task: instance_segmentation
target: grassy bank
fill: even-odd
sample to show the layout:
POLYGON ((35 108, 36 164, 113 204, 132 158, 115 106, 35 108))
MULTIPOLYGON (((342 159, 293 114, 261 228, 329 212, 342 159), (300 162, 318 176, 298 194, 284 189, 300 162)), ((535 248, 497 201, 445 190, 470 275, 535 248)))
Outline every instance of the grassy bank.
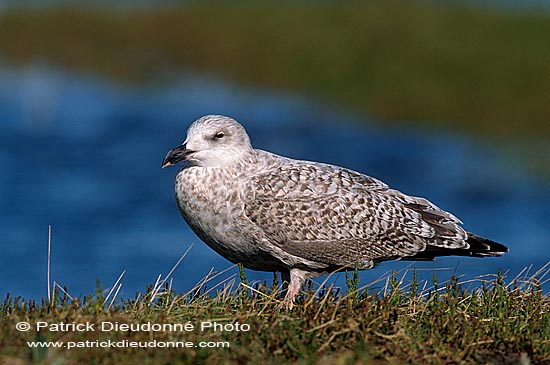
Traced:
POLYGON ((550 363, 550 298, 542 293, 537 279, 504 281, 500 275, 483 282, 480 289, 473 291, 464 290, 457 281, 436 284, 424 289, 413 278, 409 281, 393 276, 388 278, 386 286, 377 292, 360 288, 357 277, 351 274, 348 281, 348 295, 339 295, 328 289, 315 292, 310 288, 302 293, 293 311, 282 310, 276 292, 277 283, 248 286, 244 280, 236 291, 229 284, 208 295, 199 287, 187 294, 176 295, 165 287, 162 291, 151 290, 130 300, 122 300, 113 305, 100 294, 70 301, 67 297, 57 299, 54 304, 29 302, 8 297, 0 307, 0 363, 69 364, 245 364, 380 364, 384 363, 455 364, 541 364, 550 363), (191 348, 108 348, 94 347, 65 349, 28 348, 27 341, 57 341, 75 346, 86 341, 90 343, 133 341, 137 342, 166 341, 192 342, 191 348), (92 324, 96 330, 74 331, 53 331, 50 326, 37 331, 35 326, 61 323, 92 324), (132 331, 112 329, 114 325, 147 324, 166 325, 163 330, 149 331, 135 327, 132 331), (17 331, 15 327, 18 322, 28 322, 32 328, 28 331, 17 331), (169 325, 189 323, 195 328, 173 330, 169 325), (226 347, 208 348, 194 347, 205 342, 226 347), (215 322, 219 325, 233 325, 214 330, 215 322))
POLYGON ((351 2, 345 4, 325 2, 321 5, 308 6, 303 3, 248 2, 204 4, 200 3, 178 8, 135 10, 80 9, 12 10, 0 14, 0 57, 9 63, 20 64, 36 60, 57 63, 71 68, 96 72, 121 80, 133 82, 168 77, 171 71, 185 69, 211 73, 240 83, 294 90, 369 113, 384 122, 417 123, 495 136, 550 136, 550 52, 550 15, 452 6, 440 6, 427 2, 376 1, 367 3, 351 2))

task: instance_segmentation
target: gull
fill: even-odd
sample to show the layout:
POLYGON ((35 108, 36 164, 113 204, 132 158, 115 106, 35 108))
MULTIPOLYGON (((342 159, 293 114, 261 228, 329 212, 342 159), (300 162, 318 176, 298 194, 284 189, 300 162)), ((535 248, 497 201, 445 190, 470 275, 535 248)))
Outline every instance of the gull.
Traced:
POLYGON ((296 297, 305 281, 309 278, 344 269, 368 269, 385 260, 432 260, 436 257, 452 255, 474 257, 500 256, 509 251, 506 246, 466 231, 458 218, 424 198, 407 195, 390 187, 377 179, 349 169, 324 163, 292 159, 254 148, 244 127, 234 119, 220 115, 205 115, 191 124, 183 144, 169 151, 162 161, 162 168, 185 161, 175 178, 175 197, 180 212, 186 222, 202 241, 228 260, 253 270, 280 272, 286 290, 285 301, 287 308, 292 309, 296 297))

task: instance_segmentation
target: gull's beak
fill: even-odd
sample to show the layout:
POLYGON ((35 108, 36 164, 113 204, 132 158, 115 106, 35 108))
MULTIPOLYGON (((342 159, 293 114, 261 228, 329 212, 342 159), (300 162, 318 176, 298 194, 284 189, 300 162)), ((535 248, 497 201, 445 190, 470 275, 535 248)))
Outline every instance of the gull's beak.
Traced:
POLYGON ((174 165, 179 162, 187 160, 196 151, 188 150, 185 143, 173 149, 168 152, 164 158, 162 162, 162 169, 169 166, 174 165))

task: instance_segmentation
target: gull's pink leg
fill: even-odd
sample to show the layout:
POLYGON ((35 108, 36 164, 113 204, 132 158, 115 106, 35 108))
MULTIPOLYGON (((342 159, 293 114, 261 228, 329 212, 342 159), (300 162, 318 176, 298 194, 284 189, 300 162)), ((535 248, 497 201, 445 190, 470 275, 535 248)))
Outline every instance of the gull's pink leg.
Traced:
POLYGON ((290 310, 294 307, 294 300, 296 296, 299 292, 307 277, 307 273, 299 269, 290 269, 290 282, 288 286, 287 291, 284 302, 287 309, 290 310))

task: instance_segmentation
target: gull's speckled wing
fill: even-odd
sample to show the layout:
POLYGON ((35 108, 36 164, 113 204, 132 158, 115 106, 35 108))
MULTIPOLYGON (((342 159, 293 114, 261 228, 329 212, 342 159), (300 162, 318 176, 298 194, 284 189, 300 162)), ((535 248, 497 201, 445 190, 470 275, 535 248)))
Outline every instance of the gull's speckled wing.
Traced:
POLYGON ((284 159, 284 163, 272 165, 269 169, 250 178, 246 193, 245 214, 265 235, 265 239, 287 253, 301 258, 330 266, 358 267, 362 269, 371 268, 376 261, 413 255, 429 246, 449 248, 468 248, 466 232, 459 225, 460 221, 449 213, 442 210, 423 198, 411 197, 392 189, 378 180, 344 168, 324 164, 284 159))

